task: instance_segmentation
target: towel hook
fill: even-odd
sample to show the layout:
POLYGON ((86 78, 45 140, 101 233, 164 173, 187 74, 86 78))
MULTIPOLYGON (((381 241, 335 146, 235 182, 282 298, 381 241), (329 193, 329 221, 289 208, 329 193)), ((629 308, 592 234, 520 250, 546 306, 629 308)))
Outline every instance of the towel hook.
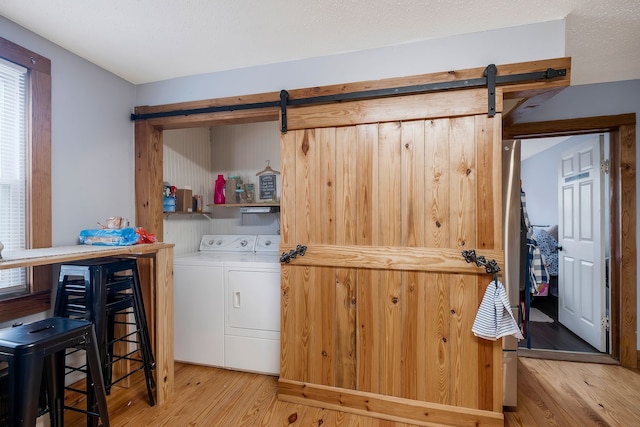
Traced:
POLYGON ((484 256, 478 256, 474 250, 465 250, 461 253, 467 263, 475 262, 478 267, 484 266, 487 273, 496 275, 500 270, 498 263, 494 260, 487 261, 484 256))

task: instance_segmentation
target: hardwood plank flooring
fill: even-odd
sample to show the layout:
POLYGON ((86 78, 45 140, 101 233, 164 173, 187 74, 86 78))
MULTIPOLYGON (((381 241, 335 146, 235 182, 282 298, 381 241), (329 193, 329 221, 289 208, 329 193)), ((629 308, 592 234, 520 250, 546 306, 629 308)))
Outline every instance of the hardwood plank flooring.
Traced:
MULTIPOLYGON (((531 348, 536 349, 566 351, 601 354, 596 349, 576 335, 566 327, 559 323, 558 318, 557 297, 551 296, 545 297, 540 297, 536 298, 532 301, 531 306, 537 308, 545 314, 549 316, 553 319, 553 323, 537 322, 529 322, 528 327, 530 336, 531 348)), ((519 342, 519 348, 526 348, 527 344, 526 339, 519 342)))
MULTIPOLYGON (((108 400, 111 425, 115 427, 164 426, 191 426, 223 427, 248 426, 269 427, 273 426, 356 427, 410 427, 411 425, 278 401, 277 396, 277 377, 176 363, 174 396, 161 406, 149 407, 142 375, 136 376, 132 386, 126 389, 115 386, 108 400)), ((518 367, 518 406, 505 411, 505 427, 636 426, 640 425, 640 371, 623 368, 619 366, 535 359, 520 357, 518 367)), ((86 426, 84 414, 65 411, 65 423, 67 427, 86 426)))
POLYGON ((640 426, 640 407, 637 402, 640 401, 640 371, 627 369, 616 365, 610 365, 524 358, 519 358, 518 375, 518 406, 515 411, 505 412, 505 426, 640 426))

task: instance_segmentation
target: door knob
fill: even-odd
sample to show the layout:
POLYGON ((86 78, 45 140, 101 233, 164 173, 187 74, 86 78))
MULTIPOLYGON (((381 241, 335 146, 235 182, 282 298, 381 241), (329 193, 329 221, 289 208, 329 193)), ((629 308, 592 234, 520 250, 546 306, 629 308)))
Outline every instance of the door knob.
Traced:
POLYGON ((558 246, 557 245, 556 250, 561 251, 563 250, 562 246, 558 246))

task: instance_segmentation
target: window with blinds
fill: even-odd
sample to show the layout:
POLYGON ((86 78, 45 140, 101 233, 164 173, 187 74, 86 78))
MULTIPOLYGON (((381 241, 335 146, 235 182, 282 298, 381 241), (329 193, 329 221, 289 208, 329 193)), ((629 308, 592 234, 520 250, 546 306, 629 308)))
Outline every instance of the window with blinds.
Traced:
MULTIPOLYGON (((27 80, 29 71, 25 68, 0 58, 0 240, 4 245, 4 251, 8 251, 25 249, 26 237, 26 149, 27 80)), ((25 290, 27 277, 26 269, 19 269, 0 270, 0 294, 10 292, 25 290)))

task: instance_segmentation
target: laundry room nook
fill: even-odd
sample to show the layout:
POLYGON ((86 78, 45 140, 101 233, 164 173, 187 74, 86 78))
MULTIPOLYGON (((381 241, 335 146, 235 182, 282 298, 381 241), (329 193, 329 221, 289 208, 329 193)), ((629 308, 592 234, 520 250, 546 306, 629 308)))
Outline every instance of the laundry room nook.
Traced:
POLYGON ((178 197, 176 211, 164 211, 164 241, 175 243, 174 274, 174 353, 175 361, 278 376, 280 368, 280 266, 278 253, 280 241, 279 200, 279 134, 276 121, 163 131, 163 181, 178 197), (193 197, 192 209, 180 201, 180 195, 185 191, 193 197), (264 192, 263 176, 268 176, 273 185, 272 192, 264 192))
MULTIPOLYGON (((225 204, 214 204, 215 181, 222 174, 227 182, 229 177, 239 177, 244 185, 253 184, 255 189, 259 190, 259 173, 268 168, 279 173, 280 165, 280 135, 277 121, 262 122, 167 130, 163 131, 163 182, 175 187, 177 191, 188 187, 193 197, 202 196, 202 212, 163 212, 163 240, 175 243, 174 255, 178 255, 197 251, 202 236, 206 234, 279 234, 279 200, 261 200, 258 190, 254 197, 254 205, 269 206, 273 212, 263 213, 243 213, 241 207, 250 203, 234 203, 235 194, 226 195, 225 204)), ((276 175, 276 199, 280 194, 280 175, 276 175)))

